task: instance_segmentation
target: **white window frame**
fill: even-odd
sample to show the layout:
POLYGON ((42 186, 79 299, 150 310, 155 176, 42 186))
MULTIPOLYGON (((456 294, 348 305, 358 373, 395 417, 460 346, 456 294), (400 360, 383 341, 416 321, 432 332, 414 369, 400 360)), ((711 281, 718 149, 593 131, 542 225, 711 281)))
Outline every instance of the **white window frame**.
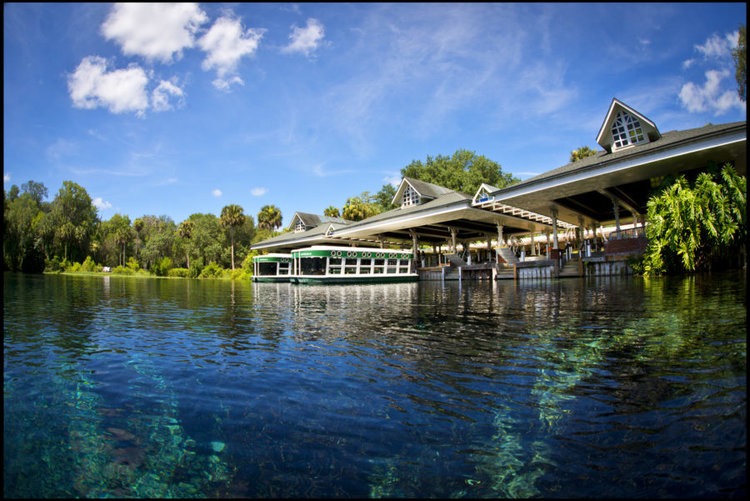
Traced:
POLYGON ((412 206, 419 205, 420 201, 420 195, 412 186, 408 185, 405 189, 403 194, 402 201, 402 207, 407 207, 412 206))
POLYGON ((621 110, 617 114, 610 129, 612 136, 613 151, 635 145, 641 143, 645 143, 649 142, 648 138, 640 121, 638 118, 625 111, 621 110))

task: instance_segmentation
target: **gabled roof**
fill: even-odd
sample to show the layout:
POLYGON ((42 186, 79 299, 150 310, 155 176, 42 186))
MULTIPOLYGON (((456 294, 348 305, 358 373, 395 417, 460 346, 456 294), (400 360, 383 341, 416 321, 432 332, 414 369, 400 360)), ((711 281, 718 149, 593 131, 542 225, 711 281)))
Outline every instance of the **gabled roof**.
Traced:
POLYGON ((289 226, 287 227, 291 230, 294 230, 298 220, 301 221, 307 230, 317 227, 324 223, 347 224, 352 222, 339 217, 324 216, 313 214, 300 212, 296 212, 292 218, 289 226))
POLYGON ((624 103, 615 98, 613 98, 606 116, 596 138, 597 143, 610 154, 612 152, 613 140, 611 131, 612 125, 620 111, 624 111, 639 119, 646 134, 651 142, 655 141, 661 137, 660 133, 654 122, 624 103))
POLYGON ((493 193, 500 190, 499 189, 486 183, 482 183, 473 198, 471 203, 475 204, 486 201, 491 198, 493 193))
POLYGON ((393 205, 401 205, 401 201, 403 197, 403 193, 406 189, 409 186, 417 192, 422 200, 422 203, 435 199, 452 191, 450 189, 409 177, 404 177, 401 182, 392 200, 393 205))

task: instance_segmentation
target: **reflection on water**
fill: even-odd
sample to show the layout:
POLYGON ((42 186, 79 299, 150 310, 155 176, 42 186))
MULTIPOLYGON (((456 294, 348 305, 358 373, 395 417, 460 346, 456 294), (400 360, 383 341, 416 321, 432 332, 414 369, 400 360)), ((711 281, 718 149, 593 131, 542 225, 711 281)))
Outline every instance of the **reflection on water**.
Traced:
POLYGON ((8 497, 641 497, 742 497, 746 492, 746 292, 744 274, 647 280, 629 277, 523 283, 451 282, 327 286, 187 280, 139 280, 121 277, 28 276, 4 274, 4 495, 8 497))

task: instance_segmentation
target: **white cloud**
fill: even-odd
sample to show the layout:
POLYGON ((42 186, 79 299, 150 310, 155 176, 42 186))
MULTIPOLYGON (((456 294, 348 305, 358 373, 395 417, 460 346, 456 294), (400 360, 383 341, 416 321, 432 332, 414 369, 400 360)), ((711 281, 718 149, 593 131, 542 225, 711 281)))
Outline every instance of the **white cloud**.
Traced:
POLYGON ((148 78, 144 70, 137 66, 132 66, 126 69, 107 71, 107 63, 105 59, 97 56, 90 56, 83 59, 73 74, 68 76, 68 88, 74 107, 88 109, 103 107, 114 113, 134 112, 138 115, 142 115, 148 107, 148 99, 146 89, 148 78))
POLYGON ((222 196, 222 192, 219 188, 212 190, 212 194, 213 196, 218 198, 222 196))
POLYGON ((264 187, 256 187, 251 189, 251 194, 254 196, 261 196, 267 193, 268 189, 264 187))
POLYGON ((149 60, 157 60, 168 63, 174 59, 181 59, 183 49, 193 47, 195 34, 202 24, 208 21, 208 17, 197 4, 189 3, 117 3, 100 29, 107 40, 113 40, 120 45, 124 54, 142 56, 149 60))
POLYGON ((325 31, 323 25, 317 19, 311 18, 307 20, 307 26, 303 28, 292 26, 292 33, 289 35, 290 43, 282 49, 282 52, 291 53, 299 52, 308 56, 320 46, 325 35, 325 31))
POLYGON ((202 64, 202 68, 207 71, 212 69, 216 69, 218 79, 213 82, 216 87, 224 90, 234 83, 242 83, 241 79, 235 75, 241 57, 253 55, 257 50, 265 30, 261 29, 251 29, 243 30, 240 20, 228 17, 220 17, 209 30, 198 42, 199 47, 208 54, 202 64))
POLYGON ((161 81, 157 88, 152 91, 152 104, 154 111, 164 111, 171 110, 173 107, 170 101, 170 97, 178 98, 178 106, 184 105, 184 91, 173 83, 168 81, 161 81))
POLYGON ((244 81, 238 76, 235 76, 227 80, 222 78, 218 78, 212 81, 212 83, 217 90, 227 91, 231 90, 231 86, 234 84, 240 85, 244 85, 244 81))
POLYGON ((100 197, 95 197, 92 202, 94 206, 101 210, 110 209, 113 205, 109 202, 105 201, 100 197))
POLYGON ((732 90, 728 90, 722 91, 721 86, 722 80, 730 75, 729 70, 710 70, 705 73, 706 80, 702 86, 689 82, 683 85, 679 94, 679 97, 683 105, 690 112, 698 112, 713 111, 716 116, 721 115, 735 107, 743 110, 744 104, 739 98, 736 91, 732 90))
POLYGON ((11 179, 11 177, 9 173, 4 173, 4 183, 6 183, 10 181, 11 179))
POLYGON ((729 34, 722 38, 715 34, 714 34, 701 45, 696 45, 695 49, 699 52, 706 58, 721 58, 731 55, 731 50, 733 46, 736 46, 736 37, 733 44, 733 34, 729 34))

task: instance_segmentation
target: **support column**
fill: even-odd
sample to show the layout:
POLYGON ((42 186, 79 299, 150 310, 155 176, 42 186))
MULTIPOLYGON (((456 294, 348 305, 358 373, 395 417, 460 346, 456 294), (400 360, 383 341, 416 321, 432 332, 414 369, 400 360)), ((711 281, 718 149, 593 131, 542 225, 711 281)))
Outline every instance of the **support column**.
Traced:
POLYGON ((551 210, 552 217, 553 237, 553 249, 559 249, 558 236, 557 219, 558 211, 556 207, 552 207, 551 210))
POLYGON ((497 226, 497 232, 498 234, 497 243, 496 262, 499 263, 500 257, 500 250, 504 243, 503 236, 503 230, 504 226, 503 225, 498 223, 497 226))
POLYGON ((451 249, 454 254, 457 253, 457 229, 452 227, 450 228, 451 238, 451 249))
POLYGON ((620 235, 620 227, 619 210, 619 206, 617 202, 613 200, 613 207, 615 219, 616 229, 616 231, 619 239, 620 235))
MULTIPOLYGON (((410 235, 412 238, 412 250, 415 262, 417 262, 418 256, 418 236, 416 230, 412 229, 409 230, 410 235)), ((421 266, 421 263, 418 263, 418 266, 421 266)))
POLYGON ((534 233, 533 230, 530 234, 530 238, 531 246, 530 254, 531 256, 535 256, 535 244, 534 233))
POLYGON ((549 230, 545 230, 546 242, 546 256, 548 260, 550 257, 550 253, 549 240, 550 234, 549 230))

